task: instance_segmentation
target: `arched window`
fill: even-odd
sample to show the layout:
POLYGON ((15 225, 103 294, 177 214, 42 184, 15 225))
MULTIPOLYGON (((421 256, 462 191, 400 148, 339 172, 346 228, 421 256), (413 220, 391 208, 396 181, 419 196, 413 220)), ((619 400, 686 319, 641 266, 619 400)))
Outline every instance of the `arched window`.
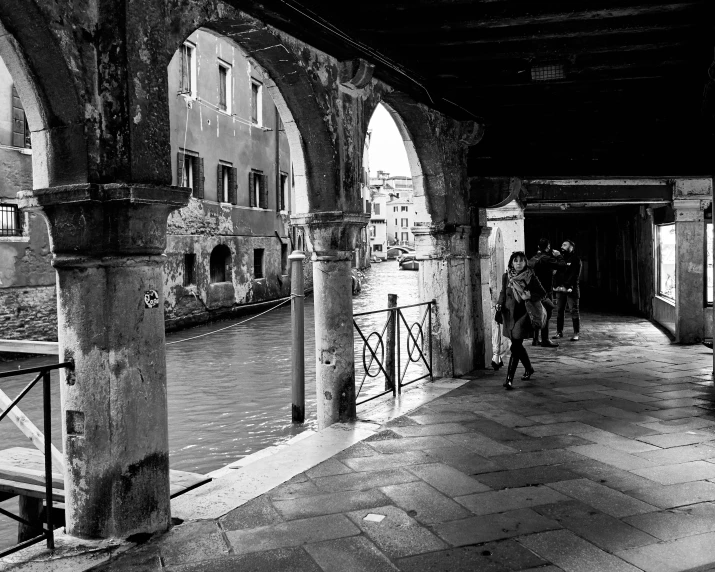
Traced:
POLYGON ((226 245, 220 244, 213 249, 210 258, 210 279, 211 283, 214 283, 230 281, 231 275, 231 253, 229 248, 226 245))

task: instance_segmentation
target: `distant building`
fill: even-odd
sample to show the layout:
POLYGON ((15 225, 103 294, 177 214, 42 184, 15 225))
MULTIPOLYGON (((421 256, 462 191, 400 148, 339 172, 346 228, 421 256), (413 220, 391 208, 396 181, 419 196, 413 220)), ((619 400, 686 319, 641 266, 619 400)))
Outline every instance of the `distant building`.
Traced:
POLYGON ((376 176, 371 178, 371 187, 373 191, 373 197, 377 197, 380 202, 384 202, 384 207, 379 220, 384 220, 386 245, 384 249, 386 257, 387 246, 396 245, 414 247, 414 237, 411 230, 415 223, 416 212, 414 202, 412 179, 406 176, 390 176, 386 171, 378 171, 376 176))
POLYGON ((387 236, 386 217, 388 194, 382 191, 378 188, 371 188, 371 214, 369 226, 369 234, 372 256, 381 259, 386 259, 387 255, 387 236))

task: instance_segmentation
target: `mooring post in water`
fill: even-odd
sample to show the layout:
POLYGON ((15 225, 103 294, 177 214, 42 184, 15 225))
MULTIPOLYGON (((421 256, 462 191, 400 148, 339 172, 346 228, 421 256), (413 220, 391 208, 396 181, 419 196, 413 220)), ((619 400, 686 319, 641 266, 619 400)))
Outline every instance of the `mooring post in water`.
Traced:
POLYGON ((304 286, 303 263, 305 256, 303 252, 296 250, 289 257, 291 264, 291 296, 292 340, 292 422, 297 423, 303 423, 305 419, 305 382, 304 349, 304 286))
MULTIPOLYGON (((396 326, 398 317, 397 310, 391 310, 389 314, 389 321, 386 333, 386 339, 385 350, 386 354, 385 363, 385 370, 387 374, 385 381, 385 391, 392 390, 394 395, 396 388, 395 348, 396 342, 396 326)), ((388 294, 388 309, 397 308, 397 300, 398 296, 395 294, 388 294)))

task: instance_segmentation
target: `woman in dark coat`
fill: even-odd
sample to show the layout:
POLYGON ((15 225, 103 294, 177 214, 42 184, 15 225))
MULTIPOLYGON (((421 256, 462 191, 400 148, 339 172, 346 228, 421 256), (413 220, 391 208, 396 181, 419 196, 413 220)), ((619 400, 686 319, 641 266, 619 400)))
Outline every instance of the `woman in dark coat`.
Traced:
POLYGON ((522 251, 513 252, 509 260, 508 267, 502 278, 502 287, 496 307, 497 313, 501 312, 503 323, 503 334, 511 339, 511 354, 504 386, 507 390, 511 390, 513 379, 520 359, 525 370, 522 380, 528 380, 534 372, 529 359, 526 349, 523 344, 524 339, 532 339, 534 331, 532 319, 540 320, 545 318, 543 306, 536 303, 541 301, 546 293, 532 269, 528 267, 526 255, 522 251), (527 301, 531 302, 527 310, 527 301))

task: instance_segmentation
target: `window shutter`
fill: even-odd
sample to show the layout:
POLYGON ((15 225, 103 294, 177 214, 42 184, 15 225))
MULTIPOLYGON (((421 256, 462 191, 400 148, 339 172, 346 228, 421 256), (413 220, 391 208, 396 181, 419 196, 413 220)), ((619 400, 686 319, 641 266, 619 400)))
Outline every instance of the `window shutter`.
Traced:
POLYGON ((259 203, 260 208, 268 208, 267 201, 268 194, 267 190, 267 186, 265 183, 265 179, 264 175, 259 175, 260 186, 259 203))
POLYGON ((197 181, 195 181, 195 186, 198 190, 198 194, 197 198, 202 199, 204 198, 204 159, 199 157, 194 158, 195 162, 198 166, 197 181))
POLYGON ((229 168, 229 202, 234 205, 238 204, 237 203, 237 168, 229 168))
POLYGON ((184 170, 185 154, 178 151, 177 156, 177 186, 181 187, 182 186, 184 170))
POLYGON ((255 203, 254 182, 254 178, 255 174, 253 172, 249 172, 249 204, 250 208, 255 206, 254 201, 255 203))
POLYGON ((222 165, 218 163, 217 168, 217 202, 223 202, 223 188, 222 165))

